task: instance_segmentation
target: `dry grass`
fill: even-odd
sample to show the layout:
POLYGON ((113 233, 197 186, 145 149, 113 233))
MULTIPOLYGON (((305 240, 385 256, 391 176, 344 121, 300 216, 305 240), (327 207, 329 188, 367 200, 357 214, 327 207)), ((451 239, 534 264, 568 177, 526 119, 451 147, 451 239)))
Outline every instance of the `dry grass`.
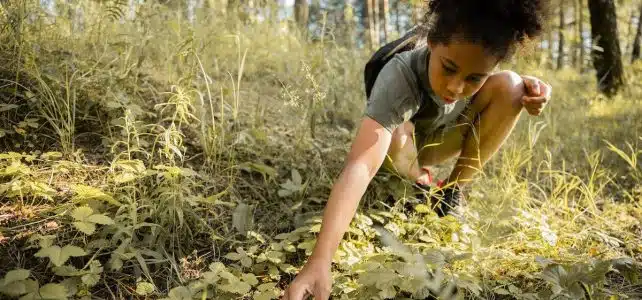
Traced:
MULTIPOLYGON (((27 291, 33 291, 33 279, 50 294, 64 286, 67 295, 115 298, 150 294, 178 299, 183 292, 197 298, 267 297, 276 295, 293 277, 306 258, 318 230, 318 215, 341 166, 364 103, 361 70, 368 53, 339 46, 331 38, 318 43, 304 43, 285 23, 251 23, 201 16, 194 27, 161 6, 141 6, 137 20, 120 22, 113 10, 87 5, 84 31, 72 31, 62 17, 54 25, 23 20, 25 8, 5 6, 14 26, 2 28, 2 56, 16 58, 2 67, 2 128, 0 234, 2 272, 21 268, 29 270, 28 278, 12 274, 27 291), (41 251, 74 244, 86 253, 63 262, 82 270, 80 274, 54 268, 52 257, 41 251), (80 219, 77 208, 86 206, 108 218, 80 219), (97 229, 89 235, 79 222, 92 223, 97 229), (20 38, 12 33, 20 27, 20 38)), ((577 296, 578 289, 596 299, 617 293, 640 297, 640 283, 626 279, 626 272, 640 267, 623 259, 642 261, 642 164, 637 160, 642 149, 642 107, 641 64, 627 67, 628 89, 616 99, 604 99, 594 92, 593 77, 570 70, 554 72, 519 63, 517 71, 539 76, 554 86, 554 98, 543 116, 535 118, 524 115, 513 135, 472 187, 464 220, 439 219, 429 211, 410 212, 382 206, 389 195, 403 199, 408 185, 387 174, 379 174, 368 190, 360 212, 335 259, 335 296, 353 299, 391 295, 420 295, 435 281, 420 276, 444 272, 443 283, 454 283, 468 298, 501 298, 508 294, 519 299, 548 298, 553 291, 577 296), (393 234, 385 245, 381 243, 374 225, 380 225, 393 234), (606 263, 618 272, 602 272, 599 263, 606 263), (387 281, 366 276, 380 273, 387 281)), ((9 286, 0 280, 0 288, 4 293, 9 286)))

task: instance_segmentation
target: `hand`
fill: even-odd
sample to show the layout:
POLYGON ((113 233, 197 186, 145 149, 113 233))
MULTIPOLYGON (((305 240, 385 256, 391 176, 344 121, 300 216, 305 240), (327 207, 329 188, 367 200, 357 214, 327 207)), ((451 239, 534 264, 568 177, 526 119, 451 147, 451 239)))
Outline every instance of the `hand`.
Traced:
POLYGON ((551 86, 535 77, 529 76, 522 76, 524 83, 526 91, 524 96, 522 97, 521 102, 524 107, 530 115, 536 116, 540 115, 542 111, 550 99, 552 91, 552 87, 551 86))
POLYGON ((309 295, 314 296, 314 300, 328 300, 331 292, 332 280, 330 269, 331 264, 324 261, 314 261, 312 257, 306 264, 293 281, 285 292, 282 300, 305 300, 309 295))

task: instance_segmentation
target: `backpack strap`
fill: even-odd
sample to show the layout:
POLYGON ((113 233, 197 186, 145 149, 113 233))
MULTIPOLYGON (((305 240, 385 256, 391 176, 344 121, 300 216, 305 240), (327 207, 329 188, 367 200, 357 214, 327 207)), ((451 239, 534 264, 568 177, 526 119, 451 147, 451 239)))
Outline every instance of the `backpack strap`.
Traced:
POLYGON ((389 60, 393 58, 395 54, 413 49, 419 37, 417 33, 418 26, 415 26, 402 37, 387 44, 377 50, 366 64, 364 72, 364 79, 366 95, 369 100, 371 92, 377 77, 381 70, 389 60))

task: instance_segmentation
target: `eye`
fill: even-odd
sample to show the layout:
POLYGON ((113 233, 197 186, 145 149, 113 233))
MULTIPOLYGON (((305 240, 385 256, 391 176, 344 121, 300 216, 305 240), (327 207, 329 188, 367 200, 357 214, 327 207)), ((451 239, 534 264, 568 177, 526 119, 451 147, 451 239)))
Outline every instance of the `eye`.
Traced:
POLYGON ((469 76, 466 80, 472 83, 477 83, 481 82, 482 78, 479 76, 469 76))
POLYGON ((444 68, 445 73, 449 74, 453 74, 456 73, 456 70, 447 66, 444 64, 442 64, 443 70, 444 68))

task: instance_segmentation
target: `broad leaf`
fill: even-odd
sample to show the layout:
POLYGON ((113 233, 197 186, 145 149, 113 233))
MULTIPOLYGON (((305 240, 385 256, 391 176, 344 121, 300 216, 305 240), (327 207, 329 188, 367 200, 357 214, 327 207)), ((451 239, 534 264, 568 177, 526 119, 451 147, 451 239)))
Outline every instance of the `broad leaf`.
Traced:
POLYGON ((143 296, 149 295, 153 293, 155 289, 154 285, 148 282, 139 282, 137 285, 136 289, 136 293, 143 296))
POLYGON ((7 285, 11 283, 16 281, 20 281, 24 280, 28 278, 30 274, 30 271, 25 269, 15 269, 17 270, 12 270, 7 273, 4 278, 0 285, 7 285))
POLYGON ((91 234, 95 233, 96 227, 94 223, 88 222, 82 222, 78 221, 80 222, 75 222, 73 223, 74 227, 80 231, 88 235, 93 235, 91 234))
POLYGON ((87 221, 92 222, 98 224, 105 225, 109 225, 114 224, 114 221, 110 218, 102 214, 96 214, 89 216, 87 219, 87 221))
POLYGON ((37 252, 34 256, 39 257, 48 257, 54 265, 59 267, 63 265, 71 256, 77 257, 86 255, 86 252, 81 248, 74 246, 68 245, 61 248, 58 246, 53 246, 46 248, 44 248, 37 252))
POLYGON ((244 295, 248 293, 251 289, 251 287, 249 284, 242 281, 235 281, 227 284, 221 285, 218 286, 218 288, 224 291, 240 295, 244 295))
POLYGON ((255 275, 252 273, 246 273, 248 274, 243 274, 242 277, 243 281, 253 286, 257 285, 259 282, 255 275))
POLYGON ((86 274, 81 277, 82 283, 88 286, 93 286, 97 284, 100 280, 100 276, 99 274, 95 274, 91 273, 93 274, 86 274))
POLYGON ((168 295, 170 300, 192 300, 192 294, 188 288, 186 287, 181 286, 171 289, 168 295))
POLYGON ((67 299, 67 291, 66 287, 60 284, 55 284, 51 283, 43 286, 39 289, 39 293, 43 300, 44 299, 50 299, 54 300, 67 299))
POLYGON ((93 209, 87 206, 81 206, 83 207, 78 207, 73 211, 72 216, 75 220, 80 221, 86 221, 86 220, 89 216, 93 214, 93 209))
POLYGON ((28 292, 25 283, 22 281, 16 281, 18 282, 14 282, 4 285, 0 285, 0 291, 3 294, 14 297, 22 295, 28 292))

